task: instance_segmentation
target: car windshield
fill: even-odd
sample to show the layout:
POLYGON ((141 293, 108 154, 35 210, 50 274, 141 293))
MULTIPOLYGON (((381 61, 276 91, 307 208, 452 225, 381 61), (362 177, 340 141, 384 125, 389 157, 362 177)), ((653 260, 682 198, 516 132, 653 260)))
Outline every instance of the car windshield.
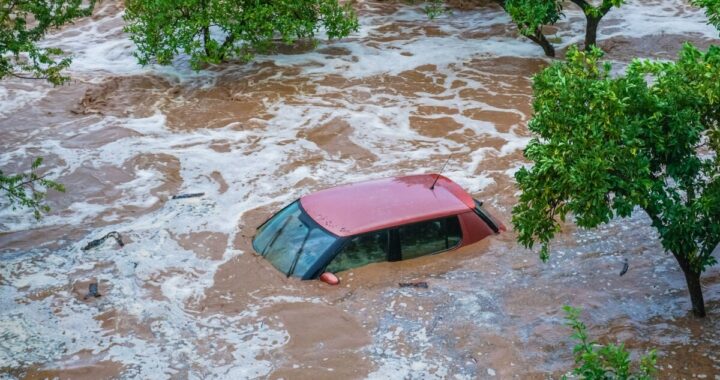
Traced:
POLYGON ((302 210, 298 200, 279 212, 259 228, 258 232, 253 242, 253 247, 280 271, 288 276, 292 275, 302 277, 307 275, 317 261, 338 238, 327 232, 312 221, 302 210))

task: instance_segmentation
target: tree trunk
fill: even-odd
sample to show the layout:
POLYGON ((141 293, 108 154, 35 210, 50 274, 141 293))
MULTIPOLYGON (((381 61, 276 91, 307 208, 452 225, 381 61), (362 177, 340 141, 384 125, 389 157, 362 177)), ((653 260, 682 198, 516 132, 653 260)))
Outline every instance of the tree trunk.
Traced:
MULTIPOLYGON (((555 57, 555 50, 553 46, 547 39, 542 32, 541 28, 538 28, 533 35, 528 35, 527 37, 534 42, 543 48, 545 55, 549 57, 555 57)), ((495 1, 507 14, 506 0, 495 0, 495 1)))
POLYGON ((235 35, 231 34, 226 37, 226 38, 222 45, 221 44, 219 60, 223 61, 226 59, 228 51, 233 44, 235 40, 235 35))
POLYGON ((540 29, 538 29, 533 36, 526 36, 531 40, 542 47, 546 56, 551 57, 555 57, 555 50, 553 46, 547 39, 540 29))
POLYGON ((205 54, 208 58, 211 54, 211 53, 209 49, 210 39, 210 35, 209 26, 204 26, 203 29, 203 45, 205 53, 205 54))
POLYGON ((592 46, 596 46, 597 40, 597 30, 602 16, 596 17, 590 15, 586 15, 586 28, 585 41, 584 46, 586 51, 589 50, 592 46))
POLYGON ((687 259, 676 254, 674 255, 684 273, 691 300, 693 313, 697 317, 705 317, 706 315, 704 301, 700 279, 700 273, 693 270, 690 265, 687 259))
POLYGON ((693 313, 696 317, 705 317, 706 315, 703 296, 702 291, 700 280, 700 273, 696 273, 692 271, 685 271, 685 276, 692 303, 693 313))
MULTIPOLYGON (((687 285, 691 300, 693 313, 696 317, 706 317, 704 302, 700 280, 700 272, 697 272, 693 269, 685 255, 681 255, 673 252, 673 256, 675 257, 685 276, 687 285)), ((653 227, 659 229, 664 227, 664 223, 658 216, 656 210, 651 207, 643 207, 645 211, 651 219, 653 227)))

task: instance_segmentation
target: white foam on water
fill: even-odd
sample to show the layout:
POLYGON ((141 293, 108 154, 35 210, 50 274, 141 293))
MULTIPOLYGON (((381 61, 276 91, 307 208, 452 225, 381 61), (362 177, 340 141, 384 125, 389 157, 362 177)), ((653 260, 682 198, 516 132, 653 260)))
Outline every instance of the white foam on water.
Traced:
MULTIPOLYGON (((387 176, 437 171, 450 153, 457 153, 445 173, 471 192, 478 192, 495 182, 482 168, 491 158, 516 154, 530 139, 513 131, 501 132, 493 123, 462 116, 462 111, 475 108, 524 114, 520 111, 499 108, 475 99, 462 98, 452 81, 464 80, 466 89, 485 90, 488 86, 481 76, 459 75, 460 70, 482 74, 471 61, 502 56, 541 58, 542 51, 526 39, 505 37, 466 38, 461 31, 483 31, 509 20, 501 12, 458 12, 431 22, 418 8, 409 8, 390 16, 364 15, 360 32, 348 39, 319 45, 346 48, 349 56, 333 56, 321 53, 258 56, 259 61, 301 68, 300 77, 312 81, 336 74, 352 81, 349 89, 318 85, 315 93, 295 94, 292 102, 281 100, 266 105, 273 117, 245 130, 235 122, 223 128, 176 131, 167 128, 167 115, 159 111, 147 118, 91 116, 73 130, 79 135, 116 125, 138 132, 140 136, 124 137, 95 148, 67 148, 61 142, 64 137, 40 140, 14 151, 0 151, 0 164, 29 156, 29 147, 59 158, 53 179, 61 179, 84 165, 120 167, 140 154, 167 154, 180 160, 181 192, 205 192, 200 199, 165 201, 171 194, 150 194, 165 181, 155 169, 134 168, 131 180, 117 186, 122 196, 110 205, 78 200, 37 222, 24 211, 0 210, 3 227, 10 233, 46 227, 94 226, 100 213, 112 224, 96 228, 86 238, 56 251, 39 250, 2 256, 0 268, 0 366, 19 367, 35 364, 51 367, 74 364, 69 355, 85 349, 126 366, 126 378, 210 377, 239 378, 268 376, 275 367, 261 356, 283 347, 290 338, 286 331, 263 324, 262 310, 275 304, 299 302, 322 303, 321 299, 280 294, 256 300, 238 315, 198 316, 187 310, 187 304, 197 302, 212 284, 218 267, 241 252, 229 245, 222 260, 204 259, 176 244, 173 235, 205 231, 224 233, 233 241, 245 212, 270 204, 287 203, 316 188, 297 184, 309 178, 324 186, 387 176), (409 121, 420 105, 443 106, 461 111, 448 116, 463 127, 456 132, 503 139, 501 148, 487 147, 474 150, 449 138, 428 136, 412 128, 409 121), (321 149, 315 142, 297 136, 301 131, 338 118, 351 126, 350 141, 379 158, 366 168, 355 158, 343 159, 321 149), (437 67, 431 74, 442 89, 440 94, 383 91, 361 80, 374 76, 393 76, 429 63, 437 67), (148 326, 152 336, 109 334, 93 317, 107 310, 117 310, 148 326), (372 47, 366 42, 384 33, 379 27, 395 22, 404 24, 399 33, 413 33, 417 26, 436 25, 445 35, 383 40, 372 47), (77 298, 70 279, 80 276, 99 279, 102 297, 89 303, 77 298), (115 229, 133 240, 119 251, 110 242, 85 253, 79 247, 115 229), (131 220, 121 218, 116 211, 122 207, 159 208, 131 220), (230 188, 222 195, 208 174, 219 171, 230 188), (308 155, 321 158, 289 170, 281 169, 308 155), (232 346, 232 362, 217 361, 224 346, 232 346), (217 141, 228 141, 230 152, 218 152, 210 146, 217 141), (44 290, 51 294, 35 302, 26 296, 44 290), (206 341, 217 341, 217 347, 202 351, 197 348, 206 341), (160 300, 145 284, 151 282, 160 289, 160 300), (355 91, 369 96, 355 98, 348 95, 355 91)), ((257 64, 196 73, 188 69, 186 56, 179 58, 177 67, 138 66, 132 55, 134 48, 122 30, 121 13, 64 29, 47 40, 71 52, 75 60, 69 75, 96 84, 114 76, 158 75, 191 87, 211 86, 222 73, 257 70, 257 64)), ((369 349, 378 366, 369 378, 394 378, 432 372, 429 378, 449 377, 448 360, 433 360, 427 329, 397 331, 420 351, 410 359, 385 348, 400 337, 393 334, 376 342, 369 349)), ((638 1, 625 5, 630 12, 611 11, 606 20, 617 20, 623 31, 600 35, 604 38, 618 34, 636 36, 681 31, 681 22, 657 22, 675 17, 666 8, 684 9, 683 23, 693 23, 687 30, 711 36, 701 13, 690 11, 678 1, 664 0, 642 8, 638 1)), ((34 88, 13 82, 0 90, 0 119, 47 96, 49 87, 34 88)), ((456 304, 486 322, 494 316, 463 297, 456 304)), ((574 42, 579 30, 574 24, 562 43, 574 42)), ((512 81, 516 75, 493 75, 493 81, 512 81)), ((509 176, 523 164, 519 162, 505 172, 509 176)), ((280 82, 292 78, 272 77, 264 80, 280 82)))
MULTIPOLYGON (((56 271, 72 273, 76 267, 99 262, 112 263, 109 267, 95 274, 102 297, 91 303, 80 301, 67 292, 67 282, 44 274, 53 270, 49 264, 27 268, 25 256, 5 261, 0 273, 5 278, 13 278, 16 268, 31 272, 3 287, 3 301, 7 303, 21 302, 0 311, 0 332, 4 338, 0 348, 0 362, 12 366, 56 362, 69 353, 87 350, 128 366, 127 376, 144 378, 170 378, 185 371, 194 377, 235 375, 266 376, 272 367, 268 361, 255 359, 259 354, 283 346, 288 338, 284 331, 268 328, 258 316, 258 310, 274 303, 275 299, 266 299, 233 316, 203 318, 185 311, 184 306, 190 298, 199 298, 210 284, 219 262, 203 260, 178 246, 165 230, 155 231, 141 230, 137 224, 129 223, 137 243, 129 244, 120 252, 106 246, 87 252, 80 252, 77 248, 50 254, 49 260, 56 271), (133 334, 108 336, 93 317, 103 310, 118 310, 141 321, 148 321, 154 340, 147 340, 133 334), (195 345, 205 340, 232 346, 233 362, 225 365, 215 365, 211 358, 218 353, 211 349, 205 354, 196 351, 195 345), (19 288, 30 285, 32 290, 55 288, 52 295, 40 301, 25 303, 19 288), (160 282, 165 299, 152 301, 148 289, 142 286, 149 281, 160 282), (156 277, 174 269, 182 273, 159 279, 156 277), (198 363, 200 373, 188 367, 188 363, 198 363), (29 350, 32 354, 20 354, 29 350)), ((166 219, 160 224, 172 228, 172 223, 166 219)), ((63 359, 64 365, 70 365, 72 360, 63 359)), ((298 301, 278 299, 277 302, 298 301)))
POLYGON ((510 20, 504 13, 493 11, 487 13, 459 11, 441 20, 429 20, 424 12, 415 6, 396 13, 391 16, 368 16, 361 19, 359 37, 354 35, 343 40, 323 43, 319 47, 331 46, 348 49, 352 58, 345 56, 335 57, 316 51, 303 54, 258 56, 258 61, 269 61, 281 66, 301 66, 305 74, 310 75, 337 72, 348 78, 361 78, 376 75, 395 75, 428 64, 433 64, 441 67, 464 62, 470 59, 485 55, 499 56, 542 57, 543 52, 527 40, 505 37, 465 38, 460 33, 469 30, 489 30, 493 25, 506 23, 510 20), (362 43, 362 38, 375 36, 392 37, 392 34, 376 30, 391 23, 397 23, 414 26, 410 30, 417 29, 421 26, 435 26, 448 35, 440 36, 428 36, 422 35, 409 38, 399 35, 397 40, 379 42, 369 45, 362 43))
MULTIPOLYGON (((627 2, 619 8, 614 8, 601 20, 598 30, 598 41, 615 37, 632 37, 639 38, 647 36, 670 34, 687 35, 696 34, 708 39, 718 39, 719 35, 718 29, 708 23, 707 17, 702 9, 692 6, 685 0, 659 0, 647 1, 636 0, 627 2)), ((564 9, 565 17, 558 22, 559 29, 557 36, 562 40, 556 45, 564 47, 574 44, 582 44, 584 37, 585 19, 580 8, 568 2, 564 9), (582 20, 578 22, 572 22, 568 20, 582 20)))
POLYGON ((46 96, 52 86, 45 83, 28 83, 19 79, 4 78, 2 87, 0 85, 0 127, 2 127, 2 119, 16 111, 29 106, 34 102, 46 96), (9 87, 4 87, 6 83, 9 87))
POLYGON ((174 60, 173 65, 165 66, 154 64, 143 66, 139 64, 135 55, 137 49, 127 34, 123 30, 125 23, 123 19, 125 12, 121 5, 112 2, 98 3, 92 21, 81 19, 75 25, 65 26, 59 31, 51 33, 41 42, 39 46, 50 46, 60 48, 72 58, 72 65, 66 72, 72 79, 92 83, 100 83, 108 76, 156 75, 167 79, 184 83, 190 82, 203 84, 211 84, 217 73, 191 70, 188 56, 181 54, 174 60), (116 6, 121 8, 120 12, 115 11, 116 6))
MULTIPOLYGON (((381 336, 376 336, 376 341, 371 352, 378 363, 378 367, 367 376, 368 380, 404 378, 447 379, 449 374, 446 358, 430 357, 427 352, 433 348, 427 335, 427 329, 423 327, 417 329, 406 331, 401 327, 397 327, 381 336), (400 347, 408 344, 413 348, 407 356, 398 352, 400 347)), ((470 379, 471 377, 456 373, 453 377, 457 379, 470 379)))
POLYGON ((652 35, 675 34, 683 35, 692 34, 698 34, 709 39, 718 39, 720 32, 712 25, 708 24, 708 19, 702 8, 694 7, 685 0, 661 0, 649 5, 645 2, 637 1, 629 2, 621 7, 610 12, 603 21, 619 23, 613 32, 603 33, 606 37, 626 35, 640 37, 652 35))

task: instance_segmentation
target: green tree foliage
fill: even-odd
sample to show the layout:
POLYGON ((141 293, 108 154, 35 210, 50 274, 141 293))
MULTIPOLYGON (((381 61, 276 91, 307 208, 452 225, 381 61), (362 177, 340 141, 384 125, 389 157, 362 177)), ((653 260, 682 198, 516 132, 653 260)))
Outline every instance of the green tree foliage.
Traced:
POLYGON ((42 164, 42 158, 37 158, 32 164, 29 172, 25 173, 11 175, 7 175, 0 169, 0 192, 4 193, 6 202, 15 210, 18 206, 31 208, 36 219, 40 219, 42 214, 51 210, 44 202, 47 190, 51 189, 62 192, 66 191, 62 184, 46 179, 44 175, 38 175, 37 170, 42 164))
MULTIPOLYGON (((490 0, 501 6, 508 14, 517 26, 520 33, 542 47, 547 56, 555 57, 555 48, 543 32, 543 26, 553 25, 564 16, 563 10, 564 0, 490 0)), ((585 45, 587 51, 597 43, 597 30, 601 19, 614 7, 621 7, 627 0, 603 0, 596 6, 593 1, 583 0, 569 0, 581 9, 586 18, 585 45)), ((439 4, 444 0, 426 0, 426 12, 432 17, 441 14, 443 9, 439 4)), ((694 0, 698 2, 716 2, 720 0, 694 0)))
POLYGON ((59 27, 76 19, 91 14, 95 1, 71 0, 0 0, 0 79, 9 76, 25 78, 45 79, 56 85, 63 83, 69 79, 61 71, 68 67, 71 61, 60 49, 51 47, 40 47, 36 44, 50 29, 59 27))
MULTIPOLYGON (((542 31, 544 26, 553 25, 564 16, 563 10, 564 0, 489 0, 499 5, 505 10, 517 26, 520 33, 542 47, 546 55, 551 57, 555 57, 555 48, 542 31)), ((589 50, 597 44, 597 30, 602 19, 611 9, 621 7, 627 0, 569 0, 582 10, 586 19, 584 43, 585 50, 589 50)), ((704 8, 709 19, 709 23, 720 28, 720 0, 689 0, 692 5, 704 8)), ((425 0, 425 10, 431 18, 446 12, 441 4, 446 0, 425 0)))
POLYGON ((695 314, 703 317, 705 313, 699 274, 717 261, 711 254, 720 241, 720 163, 718 159, 720 107, 720 47, 712 47, 704 54, 686 43, 677 62, 654 62, 637 59, 630 64, 625 75, 611 77, 609 64, 598 64, 603 52, 597 49, 584 53, 573 47, 568 51, 567 62, 557 62, 534 77, 534 115, 528 128, 537 135, 526 148, 524 156, 535 164, 531 169, 522 169, 515 175, 521 191, 519 203, 513 208, 513 223, 519 234, 518 241, 531 249, 536 241, 541 243, 541 259, 548 260, 548 244, 560 228, 568 213, 572 214, 580 227, 591 228, 609 222, 614 216, 627 217, 638 207, 649 215, 665 249, 674 255, 685 275, 695 314))
MULTIPOLYGON (((580 319, 581 310, 570 306, 563 306, 566 316, 566 325, 573 330, 572 338, 578 342, 573 351, 577 367, 573 371, 573 375, 580 379, 595 380, 625 380, 629 379, 642 380, 650 380, 656 372, 656 351, 652 350, 646 355, 641 357, 639 363, 637 371, 633 371, 629 353, 622 343, 618 345, 611 343, 606 345, 602 345, 590 339, 587 333, 587 327, 580 319)), ((565 375, 562 379, 568 379, 565 375)))
MULTIPOLYGON (((542 47, 548 56, 555 56, 555 49, 542 32, 543 26, 555 24, 563 15, 563 0, 496 0, 510 16, 513 21, 518 27, 521 34, 527 37, 542 47)), ((626 0, 603 0, 597 5, 593 5, 592 1, 580 0, 570 0, 576 5, 581 8, 586 18, 586 26, 584 46, 588 50, 597 43, 597 30, 600 20, 614 7, 620 7, 626 0)))
POLYGON ((555 49, 542 32, 543 25, 554 24, 563 16, 562 11, 562 1, 550 0, 498 0, 498 2, 508 14, 518 27, 520 33, 542 47, 547 56, 555 56, 555 49))
POLYGON ((534 35, 535 32, 544 25, 549 24, 553 24, 561 18, 562 14, 562 3, 554 1, 515 0, 505 0, 504 5, 505 9, 515 23, 522 34, 528 36, 534 35))
MULTIPOLYGON (((443 0, 428 0, 423 8, 424 12, 425 12, 431 20, 439 16, 450 13, 449 9, 444 6, 443 0)), ((414 1, 410 1, 410 3, 414 3, 414 1)))
POLYGON ((690 3, 698 7, 704 8, 708 17, 708 23, 720 29, 720 0, 691 0, 690 3))
POLYGON ((184 0, 180 1, 162 0, 149 1, 143 0, 127 0, 125 19, 128 23, 126 30, 139 49, 136 55, 142 65, 155 61, 161 64, 170 64, 175 56, 180 53, 189 54, 193 68, 198 69, 204 64, 215 64, 234 58, 250 60, 255 52, 267 51, 278 37, 285 43, 292 43, 297 39, 312 38, 322 26, 330 38, 340 38, 359 28, 356 17, 350 4, 340 5, 337 0, 289 0, 267 1, 243 0, 184 0))

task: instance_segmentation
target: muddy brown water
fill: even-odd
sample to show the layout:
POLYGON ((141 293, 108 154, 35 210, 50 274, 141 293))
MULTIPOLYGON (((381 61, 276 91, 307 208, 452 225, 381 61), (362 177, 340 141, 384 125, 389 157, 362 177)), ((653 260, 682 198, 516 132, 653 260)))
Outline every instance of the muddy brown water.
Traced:
MULTIPOLYGON (((250 243, 256 227, 283 205, 308 192, 351 181, 438 170, 450 153, 454 154, 446 173, 481 200, 508 226, 517 190, 512 174, 525 163, 521 151, 531 136, 525 125, 531 116, 531 76, 549 63, 532 44, 519 38, 501 11, 490 5, 428 21, 418 8, 382 2, 359 2, 362 30, 355 36, 311 50, 301 45, 246 65, 229 64, 194 74, 182 57, 171 67, 138 67, 131 58, 132 46, 122 32, 121 6, 104 2, 94 16, 49 37, 76 56, 70 85, 53 88, 42 83, 7 80, 2 83, 0 166, 11 170, 25 168, 34 156, 43 155, 55 178, 66 185, 68 193, 48 196, 53 212, 40 222, 5 208, 0 217, 0 378, 308 378, 557 378, 573 366, 572 343, 560 309, 564 303, 581 307, 591 334, 603 341, 623 341, 635 357, 657 347, 660 378, 720 378, 720 271, 713 267, 702 279, 709 317, 693 319, 682 274, 670 255, 664 253, 647 218, 640 213, 588 232, 568 224, 552 246, 551 262, 542 264, 535 253, 517 246, 513 230, 463 249, 405 262, 375 264, 340 274, 340 286, 285 278, 252 251, 250 243), (79 248, 110 231, 120 231, 126 244, 122 249, 110 241, 87 253, 79 248), (86 299, 88 284, 97 282, 102 297, 86 299), (429 288, 399 288, 398 282, 426 281, 429 288), (173 194, 201 192, 203 197, 171 200, 173 194), (626 275, 618 275, 626 258, 630 267, 626 275)), ((672 59, 682 41, 691 40, 703 46, 718 42, 700 14, 679 1, 630 2, 627 15, 613 10, 601 30, 601 45, 620 66, 635 56, 672 59)), ((566 44, 579 29, 571 10, 556 36, 566 44)))

